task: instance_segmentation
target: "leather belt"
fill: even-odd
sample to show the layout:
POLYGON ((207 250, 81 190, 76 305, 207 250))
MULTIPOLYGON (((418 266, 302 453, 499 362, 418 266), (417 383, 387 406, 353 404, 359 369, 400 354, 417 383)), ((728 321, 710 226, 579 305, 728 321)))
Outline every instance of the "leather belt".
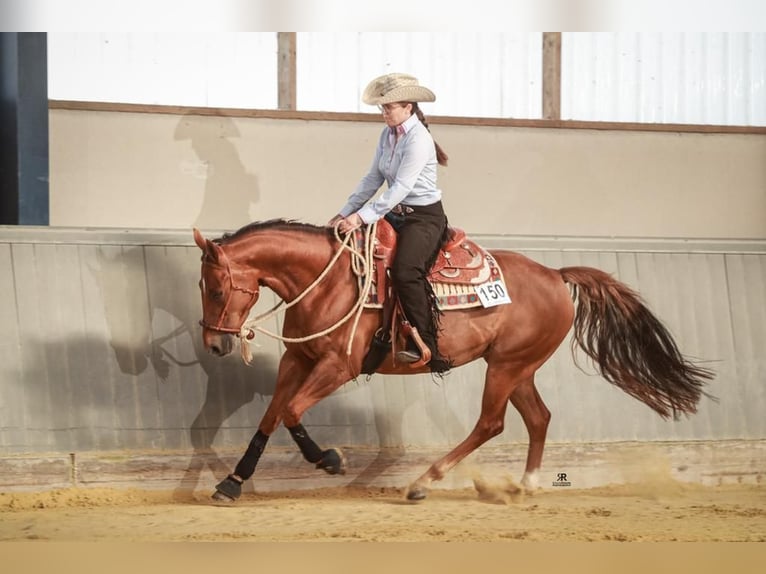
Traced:
POLYGON ((405 215, 410 214, 415 212, 414 208, 402 204, 398 204, 392 208, 391 212, 397 215, 405 215))

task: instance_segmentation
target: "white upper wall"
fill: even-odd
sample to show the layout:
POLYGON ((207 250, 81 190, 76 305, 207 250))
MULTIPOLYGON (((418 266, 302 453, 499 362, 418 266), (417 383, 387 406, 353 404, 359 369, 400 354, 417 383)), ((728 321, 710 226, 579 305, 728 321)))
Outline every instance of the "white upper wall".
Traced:
POLYGON ((562 119, 627 122, 738 125, 766 125, 766 33, 566 33, 562 40, 562 119))
POLYGON ((72 33, 48 32, 48 89, 49 99, 189 106, 272 109, 277 107, 277 38, 275 33, 72 33))
POLYGON ((297 37, 297 62, 298 108, 313 111, 370 112, 375 110, 361 102, 362 90, 372 78, 391 72, 404 72, 412 74, 436 93, 437 101, 423 105, 427 114, 456 116, 540 118, 542 114, 542 33, 536 33, 460 32, 422 33, 299 33, 297 37))
MULTIPOLYGON (((564 33, 562 41, 562 119, 601 121, 741 125, 766 126, 766 33, 564 33)), ((517 32, 347 32, 297 33, 297 105, 304 111, 372 112, 360 100, 361 91, 371 78, 394 70, 412 73, 437 93, 437 102, 423 106, 426 114, 464 116, 539 119, 542 114, 542 34, 517 32)), ((48 32, 50 99, 240 108, 271 109, 277 108, 277 33, 82 33, 48 32)))

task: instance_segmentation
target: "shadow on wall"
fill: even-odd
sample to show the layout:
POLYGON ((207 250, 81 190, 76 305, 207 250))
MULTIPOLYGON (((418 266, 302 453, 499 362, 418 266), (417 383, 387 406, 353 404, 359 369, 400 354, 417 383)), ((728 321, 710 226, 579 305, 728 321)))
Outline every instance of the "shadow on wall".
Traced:
POLYGON ((180 119, 174 133, 174 140, 179 141, 189 141, 203 168, 198 176, 205 178, 204 197, 199 215, 192 225, 201 229, 215 229, 226 230, 239 228, 251 221, 250 212, 251 205, 259 203, 260 193, 256 175, 248 172, 240 157, 237 148, 231 140, 240 136, 240 132, 232 119, 228 117, 219 117, 187 115, 180 119))
MULTIPOLYGON (((143 246, 128 249, 122 248, 112 256, 99 255, 99 283, 103 298, 111 345, 122 373, 135 376, 146 370, 154 371, 153 383, 160 389, 168 385, 182 387, 205 387, 204 400, 188 431, 194 452, 178 491, 193 491, 207 468, 220 481, 231 471, 230 462, 223 462, 212 446, 225 421, 236 413, 237 419, 248 418, 238 429, 227 428, 227 444, 246 444, 256 429, 274 393, 277 375, 277 357, 267 354, 256 355, 251 366, 246 365, 236 353, 224 358, 214 356, 204 348, 198 323, 201 313, 197 283, 199 279, 198 251, 143 246), (254 404, 255 396, 264 400, 254 404), (244 406, 247 413, 237 413, 244 406)), ((361 469, 350 484, 364 486, 373 483, 405 455, 404 411, 388 407, 382 382, 372 392, 377 395, 361 417, 354 416, 353 409, 366 408, 362 403, 340 405, 348 420, 360 420, 372 414, 379 447, 375 458, 361 469)), ((461 427, 459 420, 445 401, 434 401, 416 407, 436 426, 446 422, 444 431, 461 427)), ((185 392, 175 392, 179 401, 190 406, 190 397, 185 392)), ((174 421, 158 421, 166 430, 174 421)), ((257 485, 257 475, 248 488, 257 485)), ((295 447, 288 438, 286 445, 295 447)), ((423 377, 423 384, 432 385, 423 377)))
MULTIPOLYGON (((93 271, 103 295, 105 317, 109 333, 109 343, 122 373, 132 377, 126 381, 145 382, 149 388, 145 390, 148 397, 154 392, 160 403, 148 407, 157 409, 167 420, 155 421, 169 434, 173 428, 189 429, 189 438, 193 451, 184 482, 185 488, 193 488, 207 466, 216 477, 224 478, 230 471, 213 450, 213 443, 224 422, 242 407, 251 404, 255 397, 272 397, 276 380, 276 360, 268 355, 255 355, 252 366, 245 365, 239 357, 223 360, 212 355, 204 349, 199 332, 199 312, 196 265, 184 265, 181 259, 167 256, 166 250, 138 247, 121 250, 114 258, 99 254, 99 269, 93 271), (183 411, 200 409, 189 426, 183 411), (150 367, 149 377, 139 377, 150 367)), ((255 428, 268 400, 251 407, 249 425, 255 428)), ((122 406, 130 411, 134 397, 129 388, 127 399, 122 406)), ((142 421, 143 426, 151 428, 152 421, 142 421)), ((240 431, 250 435, 251 427, 240 431)), ((138 399, 139 410, 143 401, 138 399)))
MULTIPOLYGON (((64 337, 46 336, 23 342, 21 376, 13 378, 26 388, 17 395, 25 398, 19 409, 29 414, 19 422, 21 443, 54 452, 117 451, 191 451, 184 474, 177 487, 179 493, 194 491, 208 471, 219 481, 231 471, 232 461, 222 454, 222 446, 245 445, 250 440, 274 393, 277 374, 277 357, 272 353, 256 355, 250 367, 236 354, 222 359, 205 351, 200 335, 199 268, 198 249, 187 247, 105 245, 89 247, 81 277, 87 319, 84 331, 77 329, 64 337)), ((373 419, 379 448, 375 459, 353 474, 353 484, 371 484, 404 456, 403 411, 387 407, 385 381, 372 381, 371 401, 357 399, 331 407, 344 409, 343 421, 373 419)), ((432 424, 455 418, 448 406, 437 400, 422 407, 432 424)), ((294 446, 286 432, 273 445, 294 446)), ((417 409, 423 398, 418 396, 410 407, 417 409)), ((296 450, 296 464, 307 465, 296 450)), ((252 486, 257 487, 257 471, 252 486)))

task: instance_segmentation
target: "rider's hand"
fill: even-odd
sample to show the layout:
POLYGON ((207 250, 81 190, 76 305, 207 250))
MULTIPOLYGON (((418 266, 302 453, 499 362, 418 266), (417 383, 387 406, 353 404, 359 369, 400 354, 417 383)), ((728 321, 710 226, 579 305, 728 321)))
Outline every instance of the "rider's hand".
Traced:
POLYGON ((340 221, 344 219, 342 215, 338 214, 328 221, 327 226, 330 227, 335 227, 339 221, 340 221))
POLYGON ((358 214, 355 213, 342 220, 339 225, 339 231, 342 233, 348 233, 361 226, 363 222, 361 218, 358 214))

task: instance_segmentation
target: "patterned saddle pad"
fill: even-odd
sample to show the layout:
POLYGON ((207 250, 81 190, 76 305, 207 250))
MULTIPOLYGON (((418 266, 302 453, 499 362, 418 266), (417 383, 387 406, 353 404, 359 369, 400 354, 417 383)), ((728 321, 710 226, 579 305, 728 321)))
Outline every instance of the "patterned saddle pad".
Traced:
MULTIPOLYGON (((444 311, 482 306, 481 301, 476 291, 477 286, 500 281, 504 287, 504 279, 500 268, 489 252, 467 237, 463 230, 452 228, 451 239, 442 245, 436 260, 428 276, 428 280, 434 291, 440 309, 444 311)), ((386 220, 382 219, 377 223, 373 257, 373 282, 364 306, 370 308, 383 308, 386 293, 386 271, 393 261, 396 250, 396 233, 386 220)), ((357 239, 357 244, 364 242, 360 233, 357 239)))

